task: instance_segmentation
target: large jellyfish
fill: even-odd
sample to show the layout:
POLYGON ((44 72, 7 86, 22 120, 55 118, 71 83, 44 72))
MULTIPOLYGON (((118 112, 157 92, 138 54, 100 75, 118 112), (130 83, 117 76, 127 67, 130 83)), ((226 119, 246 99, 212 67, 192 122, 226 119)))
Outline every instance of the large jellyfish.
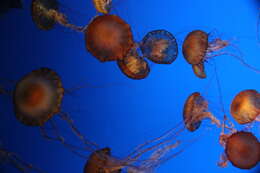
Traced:
POLYGON ((240 131, 236 131, 238 132, 234 132, 231 134, 222 134, 220 137, 220 142, 223 146, 225 148, 225 152, 222 156, 222 161, 218 164, 223 167, 227 166, 227 161, 229 161, 236 167, 242 169, 250 169, 254 167, 259 163, 260 159, 260 144, 258 140, 254 134, 250 132, 240 131))
POLYGON ((185 125, 188 130, 192 132, 198 129, 200 126, 202 120, 207 118, 211 120, 211 122, 215 124, 219 127, 221 126, 221 124, 219 120, 208 110, 208 103, 206 99, 198 92, 193 92, 186 100, 183 110, 183 117, 185 125))
POLYGON ((132 79, 142 79, 146 78, 149 74, 150 70, 149 64, 147 62, 143 57, 139 56, 135 47, 134 47, 125 58, 122 59, 124 60, 118 60, 117 63, 121 71, 128 77, 132 79))
MULTIPOLYGON (((78 153, 79 148, 85 151, 91 151, 96 148, 97 145, 85 139, 85 138, 76 127, 73 121, 68 114, 61 109, 61 105, 65 91, 63 87, 62 82, 60 76, 56 72, 51 69, 47 68, 40 68, 29 73, 17 82, 14 90, 11 94, 13 98, 13 102, 15 115, 18 120, 25 125, 30 126, 36 126, 40 127, 41 132, 42 136, 49 140, 54 140, 59 142, 76 154, 81 155, 81 153, 78 153), (72 131, 79 139, 82 143, 83 147, 78 147, 74 145, 68 143, 65 139, 61 134, 57 125, 53 119, 53 118, 56 115, 67 123, 72 131), (54 133, 48 135, 49 129, 54 133), (45 127, 47 127, 47 121, 49 123, 50 129, 45 127)), ((6 93, 8 94, 11 92, 4 91, 4 88, 2 94, 6 93)))
POLYGON ((140 43, 140 47, 142 51, 144 57, 146 57, 150 60, 156 63, 161 64, 171 64, 177 58, 178 52, 178 46, 175 38, 169 31, 163 30, 155 30, 147 33, 140 43))
POLYGON ((194 30, 187 35, 184 41, 182 48, 183 55, 187 62, 192 65, 193 71, 196 76, 200 78, 206 78, 206 74, 205 70, 204 63, 205 62, 211 58, 222 55, 226 55, 231 56, 235 58, 240 61, 243 65, 253 70, 258 73, 260 73, 260 71, 252 66, 248 64, 244 61, 242 53, 239 50, 236 46, 231 44, 228 40, 223 40, 220 38, 214 38, 213 40, 209 40, 209 34, 201 30, 194 30), (222 50, 227 47, 231 47, 237 51, 238 55, 222 50))
POLYGON ((23 8, 22 0, 1 0, 0 5, 0 15, 4 14, 4 13, 8 12, 9 9, 14 8, 19 9, 23 8))
POLYGON ((39 29, 45 30, 49 30, 53 28, 56 23, 58 23, 63 26, 70 28, 77 31, 82 31, 83 28, 81 27, 76 26, 70 23, 69 22, 67 18, 64 13, 59 12, 59 7, 60 5, 58 1, 56 0, 32 0, 31 9, 31 14, 33 22, 34 22, 39 29))
POLYGON ((0 165, 7 164, 9 164, 18 170, 22 173, 31 173, 29 172, 45 173, 42 170, 32 165, 32 164, 25 161, 19 156, 15 153, 9 151, 5 148, 1 146, 0 147, 0 165))
POLYGON ((260 121, 260 94, 255 90, 251 90, 244 90, 238 93, 234 98, 232 102, 230 110, 233 117, 239 124, 245 124, 250 123, 256 120, 256 121, 260 121))
POLYGON ((142 144, 138 145, 130 154, 123 158, 118 158, 111 155, 111 149, 109 148, 98 149, 91 154, 85 165, 84 169, 84 173, 98 173, 102 172, 111 173, 118 173, 122 171, 130 173, 147 173, 152 172, 158 167, 165 162, 175 157, 179 154, 183 152, 191 143, 196 140, 191 140, 187 142, 182 142, 177 139, 185 129, 182 122, 158 137, 147 141, 142 144))
POLYGON ((92 0, 95 8, 98 12, 105 14, 108 14, 110 12, 112 4, 112 0, 92 0))
POLYGON ((134 45, 133 37, 132 33, 131 28, 125 21, 118 16, 114 15, 102 15, 94 18, 85 29, 85 37, 86 47, 89 52, 95 57, 102 62, 109 61, 117 60, 121 60, 126 57, 129 52, 134 45))

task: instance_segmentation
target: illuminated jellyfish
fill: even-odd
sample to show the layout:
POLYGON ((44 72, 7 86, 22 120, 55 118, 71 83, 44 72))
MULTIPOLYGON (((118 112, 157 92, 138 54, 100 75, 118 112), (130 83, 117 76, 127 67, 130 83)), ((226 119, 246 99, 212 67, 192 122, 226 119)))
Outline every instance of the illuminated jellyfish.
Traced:
POLYGON ((155 63, 162 64, 171 64, 177 58, 178 52, 178 46, 175 37, 169 32, 165 30, 155 30, 147 33, 140 43, 140 47, 142 51, 144 57, 148 57, 147 58, 155 63))
POLYGON ((0 15, 5 13, 8 12, 9 9, 12 8, 21 9, 23 7, 22 0, 1 0, 0 5, 0 15))
POLYGON ((257 138, 253 133, 249 132, 241 131, 236 131, 238 132, 234 132, 231 134, 222 134, 220 137, 220 142, 223 146, 225 148, 225 152, 222 156, 221 158, 222 160, 219 164, 219 166, 224 167, 227 165, 227 161, 229 161, 236 167, 242 169, 250 169, 254 167, 259 163, 260 159, 260 144, 257 138))
POLYGON ((57 0, 32 0, 31 9, 31 14, 33 22, 34 22, 39 29, 45 30, 49 30, 53 28, 56 23, 57 23, 63 26, 70 28, 74 30, 80 31, 83 29, 70 23, 69 22, 67 18, 64 13, 59 12, 59 4, 57 0))
MULTIPOLYGON (((88 141, 85 138, 79 131, 74 124, 68 113, 62 111, 61 105, 65 91, 63 87, 61 79, 59 75, 54 71, 48 68, 40 68, 31 72, 27 74, 17 82, 14 90, 11 94, 13 98, 14 112, 16 117, 19 121, 25 125, 30 126, 36 126, 40 127, 41 132, 42 136, 49 140, 53 140, 61 142, 66 147, 76 154, 82 155, 76 151, 78 151, 77 147, 66 142, 64 138, 61 134, 55 122, 52 118, 57 114, 63 121, 67 122, 72 131, 82 142, 84 150, 91 150, 96 147, 96 144, 88 141), (51 129, 54 133, 51 135, 49 134, 45 125, 49 122, 51 129)), ((1 92, 4 93, 9 93, 7 92, 1 92)))
POLYGON ((193 92, 186 100, 183 110, 183 117, 185 125, 188 130, 192 132, 198 129, 200 126, 202 120, 207 118, 211 120, 211 122, 215 124, 219 127, 221 126, 221 124, 219 120, 208 110, 208 103, 206 99, 198 92, 193 92))
POLYGON ((256 120, 256 121, 260 121, 260 94, 255 90, 244 90, 240 92, 234 97, 234 98, 231 105, 231 114, 236 121, 240 124, 245 124, 250 123, 256 120))
POLYGON ((149 65, 146 60, 139 56, 137 52, 136 48, 133 48, 126 57, 121 60, 118 60, 117 63, 121 71, 128 77, 132 79, 143 79, 147 77, 149 75, 150 69, 149 65))
POLYGON ((183 55, 187 62, 192 65, 193 71, 196 76, 200 78, 206 78, 206 74, 205 70, 204 63, 205 62, 211 58, 222 55, 228 55, 233 57, 240 61, 243 65, 253 70, 258 73, 260 73, 260 71, 245 62, 242 54, 236 46, 231 44, 228 40, 223 40, 220 38, 215 38, 211 41, 209 41, 209 36, 211 35, 201 30, 194 30, 187 35, 184 41, 182 49, 183 55), (232 53, 222 50, 227 47, 231 47, 235 49, 239 54, 240 55, 236 55, 232 53))
POLYGON ((147 141, 142 144, 138 145, 127 157, 121 158, 115 157, 111 155, 111 148, 104 148, 94 151, 86 162, 84 169, 84 173, 101 173, 99 172, 114 173, 124 172, 133 173, 147 173, 152 172, 158 167, 162 164, 171 159, 175 157, 179 154, 183 152, 188 145, 184 143, 177 139, 185 129, 182 122, 158 137, 147 141), (183 144, 183 146, 180 145, 183 144))
POLYGON ((99 13, 108 14, 110 12, 112 4, 112 0, 92 0, 93 3, 95 8, 99 13))
POLYGON ((7 150, 1 146, 0 149, 0 166, 2 164, 9 164, 18 170, 23 173, 36 172, 41 173, 45 173, 42 170, 25 161, 21 158, 15 153, 11 152, 7 150))
POLYGON ((118 60, 122 60, 129 52, 134 45, 132 32, 130 26, 122 19, 118 16, 114 15, 101 15, 94 18, 85 29, 85 37, 86 47, 89 52, 95 57, 102 62, 109 61, 118 60))

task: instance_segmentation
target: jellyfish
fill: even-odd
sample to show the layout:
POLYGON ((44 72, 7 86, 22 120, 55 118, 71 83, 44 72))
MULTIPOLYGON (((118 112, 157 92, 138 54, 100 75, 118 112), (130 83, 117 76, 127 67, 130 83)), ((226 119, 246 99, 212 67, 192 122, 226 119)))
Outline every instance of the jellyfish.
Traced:
POLYGON ((19 9, 23 8, 22 0, 1 0, 0 7, 0 15, 4 14, 4 13, 8 12, 9 9, 14 8, 19 9))
POLYGON ((238 93, 234 98, 231 104, 230 110, 233 117, 239 124, 245 124, 250 123, 254 121, 260 121, 260 95, 257 91, 252 89, 247 89, 249 90, 244 90, 238 93))
POLYGON ((185 142, 178 140, 178 137, 184 132, 185 128, 183 125, 183 122, 180 122, 171 129, 167 131, 158 137, 155 138, 138 145, 125 157, 120 158, 112 155, 111 153, 111 149, 107 147, 106 148, 102 148, 92 152, 92 153, 86 162, 84 169, 84 173, 97 173, 101 172, 114 173, 124 172, 133 173, 147 173, 152 172, 162 164, 171 159, 176 157, 184 151, 191 143, 196 140, 192 140, 185 142))
POLYGON ((219 120, 208 110, 208 103, 206 99, 198 92, 193 92, 186 100, 183 110, 183 117, 186 128, 191 132, 195 131, 200 127, 201 123, 202 120, 207 118, 211 120, 211 122, 215 124, 219 127, 221 126, 221 124, 219 120))
POLYGON ((60 24, 61 25, 77 31, 80 31, 84 28, 80 27, 79 27, 70 23, 69 22, 65 14, 59 12, 59 2, 56 0, 32 0, 31 9, 31 14, 33 22, 34 22, 39 29, 45 30, 49 30, 53 28, 56 23, 60 24))
POLYGON ((19 156, 16 153, 8 151, 7 149, 2 146, 0 148, 0 165, 7 164, 9 164, 18 170, 22 173, 30 173, 30 172, 45 173, 42 170, 32 165, 32 164, 25 161, 19 156))
POLYGON ((222 134, 220 137, 220 142, 223 146, 225 148, 225 152, 224 153, 221 157, 222 161, 219 164, 219 166, 224 167, 227 165, 227 161, 229 161, 236 167, 242 169, 250 169, 254 167, 259 163, 260 159, 260 144, 258 140, 254 134, 250 132, 240 131, 236 131, 238 132, 234 132, 231 134, 222 134))
POLYGON ((154 30, 149 32, 148 32, 142 40, 140 44, 140 47, 142 51, 144 57, 148 57, 147 58, 155 63, 160 64, 170 64, 174 62, 177 57, 178 53, 178 46, 175 38, 169 31, 163 30, 154 30))
POLYGON ((214 39, 210 41, 209 38, 210 32, 209 34, 201 30, 194 30, 187 35, 184 41, 182 48, 183 55, 185 59, 188 63, 192 65, 192 68, 195 75, 200 78, 206 78, 206 74, 204 64, 204 62, 206 62, 210 59, 217 56, 223 55, 227 55, 235 58, 240 61, 243 65, 260 74, 260 70, 259 70, 252 66, 248 64, 244 61, 243 56, 241 52, 236 46, 232 44, 227 40, 223 40, 219 38, 214 38, 214 39), (227 47, 231 47, 236 50, 236 51, 240 54, 236 55, 230 52, 224 51, 222 50, 227 47))
POLYGON ((57 141, 61 143, 72 152, 85 158, 78 150, 87 151, 91 151, 96 148, 97 144, 93 142, 88 141, 80 132, 75 125, 69 114, 63 111, 61 107, 62 100, 65 93, 60 76, 56 72, 49 68, 44 67, 34 70, 23 77, 16 83, 14 91, 10 92, 1 92, 9 94, 13 97, 13 102, 14 112, 16 117, 18 121, 27 126, 35 126, 40 127, 40 131, 42 136, 47 139, 57 141), (58 116, 62 120, 68 124, 74 135, 78 137, 84 147, 79 147, 68 143, 62 135, 56 123, 53 119, 54 116, 58 116), (53 134, 48 134, 50 128, 53 134), (48 124, 50 127, 46 128, 48 124))
POLYGON ((102 62, 108 61, 121 60, 126 57, 126 56, 134 45, 132 32, 130 26, 122 19, 118 16, 114 15, 102 15, 94 18, 86 28, 85 31, 85 41, 87 50, 95 57, 102 62))
POLYGON ((132 79, 143 79, 147 77, 149 75, 150 69, 149 65, 146 60, 138 55, 136 48, 133 48, 126 57, 122 60, 118 60, 117 63, 121 71, 128 77, 132 79))
POLYGON ((112 4, 112 0, 92 0, 93 3, 96 10, 101 13, 106 14, 108 14, 110 12, 112 4))

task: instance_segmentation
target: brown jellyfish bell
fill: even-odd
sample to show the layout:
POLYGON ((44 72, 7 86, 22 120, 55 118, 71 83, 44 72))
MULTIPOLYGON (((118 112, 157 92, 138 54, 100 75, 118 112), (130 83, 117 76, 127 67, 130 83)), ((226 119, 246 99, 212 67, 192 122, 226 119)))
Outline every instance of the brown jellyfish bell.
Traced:
POLYGON ((212 121, 211 122, 215 124, 219 127, 221 126, 220 122, 208 109, 208 103, 206 99, 198 92, 193 92, 186 100, 183 110, 183 117, 185 125, 188 130, 192 132, 196 130, 200 127, 201 121, 207 118, 208 118, 212 121))
POLYGON ((34 22, 39 29, 45 30, 49 30, 53 28, 56 23, 69 28, 73 30, 80 31, 84 30, 82 29, 84 28, 80 27, 74 25, 70 23, 69 22, 65 14, 59 12, 59 2, 56 0, 32 0, 31 9, 31 14, 33 22, 34 22))
POLYGON ((21 157, 16 154, 16 153, 9 151, 1 145, 0 148, 0 165, 9 164, 20 172, 23 173, 35 172, 40 173, 45 173, 41 169, 36 167, 30 163, 29 163, 21 158, 21 157))
POLYGON ((234 132, 231 134, 222 134, 220 137, 220 142, 225 149, 225 153, 224 153, 221 158, 222 160, 223 161, 219 162, 219 166, 223 167, 227 166, 227 161, 229 161, 236 167, 242 169, 250 169, 254 167, 259 163, 260 159, 260 144, 258 140, 254 134, 250 132, 240 131, 236 131, 238 132, 234 132))
MULTIPOLYGON (((62 82, 60 76, 56 72, 49 68, 39 68, 27 74, 19 80, 16 84, 14 91, 12 91, 11 95, 13 99, 14 112, 17 119, 23 124, 29 126, 36 126, 40 128, 41 134, 46 139, 60 142, 67 148, 76 154, 82 156, 82 154, 78 152, 79 150, 86 151, 92 151, 97 148, 97 144, 89 141, 82 135, 75 125, 69 114, 62 111, 61 105, 65 91, 63 87, 62 82), (67 123, 72 132, 81 142, 82 147, 75 146, 67 142, 60 132, 56 122, 53 118, 54 116, 58 117, 66 123, 67 123), (51 131, 53 133, 47 133, 51 131), (46 127, 49 125, 51 127, 46 127)), ((10 94, 3 89, 3 93, 10 94)))
POLYGON ((114 15, 102 15, 100 16, 96 16, 88 25, 85 30, 85 41, 87 50, 95 57, 102 62, 108 61, 121 60, 126 57, 129 52, 134 45, 133 37, 132 33, 131 28, 125 21, 118 16, 114 15))
POLYGON ((171 159, 177 157, 181 153, 192 143, 196 140, 182 141, 176 139, 182 134, 185 129, 182 122, 179 123, 171 129, 167 131, 158 137, 154 138, 155 139, 148 140, 141 144, 137 145, 132 152, 125 157, 121 158, 112 156, 111 153, 110 148, 105 148, 96 150, 92 152, 85 165, 84 169, 84 173, 101 173, 99 172, 113 173, 126 172, 131 173, 152 172, 162 164, 171 159))
POLYGON ((236 121, 237 122, 240 124, 245 124, 250 123, 254 121, 260 121, 260 94, 255 90, 251 90, 244 90, 238 93, 234 98, 232 102, 230 110, 231 110, 231 114, 236 121))
POLYGON ((137 52, 135 45, 134 47, 125 58, 122 59, 117 61, 118 66, 123 73, 128 77, 132 79, 142 79, 146 78, 149 74, 150 73, 150 69, 149 65, 145 59, 144 58, 139 56, 137 52))
POLYGON ((194 30, 187 35, 184 41, 182 48, 183 55, 185 59, 188 63, 192 65, 193 71, 196 76, 203 79, 207 76, 205 71, 204 62, 206 62, 212 58, 217 56, 226 55, 233 57, 240 61, 243 65, 260 74, 260 70, 259 70, 252 66, 246 63, 244 59, 243 60, 243 55, 241 51, 233 44, 231 44, 231 42, 227 40, 223 40, 220 38, 215 38, 209 41, 209 37, 211 33, 207 33, 201 30, 194 30), (226 51, 222 50, 227 47, 231 47, 238 53, 237 55, 233 53, 226 51))

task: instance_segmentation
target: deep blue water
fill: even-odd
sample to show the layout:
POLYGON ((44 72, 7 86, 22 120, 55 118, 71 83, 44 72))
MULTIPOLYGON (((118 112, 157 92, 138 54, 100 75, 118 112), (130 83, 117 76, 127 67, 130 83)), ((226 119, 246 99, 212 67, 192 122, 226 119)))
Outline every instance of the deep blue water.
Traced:
MULTIPOLYGON (((65 88, 69 89, 84 84, 89 86, 66 95, 63 102, 62 109, 70 114, 78 128, 88 139, 97 143, 102 147, 109 146, 116 157, 124 157, 137 145, 145 141, 158 136, 182 120, 182 111, 185 100, 192 92, 198 91, 203 93, 210 102, 210 106, 215 116, 222 120, 222 115, 218 89, 214 78, 214 59, 217 64, 217 70, 220 81, 224 105, 227 114, 235 124, 237 129, 243 129, 243 127, 234 122, 229 112, 229 106, 234 96, 243 89, 255 89, 260 91, 260 75, 245 67, 237 60, 229 56, 220 56, 215 58, 205 66, 209 77, 203 80, 195 77, 190 66, 184 59, 181 52, 181 45, 187 33, 196 29, 201 29, 207 32, 216 31, 216 36, 230 41, 239 47, 248 63, 260 69, 259 51, 260 47, 256 39, 256 27, 259 3, 253 0, 209 0, 187 0, 183 1, 171 0, 115 0, 112 13, 119 15, 131 25, 135 40, 139 42, 147 32, 157 29, 165 29, 171 32, 177 39, 179 46, 179 54, 177 60, 170 65, 161 65, 151 64, 151 72, 146 79, 137 81, 132 80, 123 75, 115 62, 101 63, 85 50, 84 35, 64 28, 58 25, 52 30, 47 32, 39 30, 32 21, 30 13, 30 0, 24 0, 24 10, 10 10, 8 14, 0 17, 0 48, 1 52, 0 77, 16 81, 29 72, 40 67, 49 67, 56 71, 61 77, 65 88)), ((62 172, 78 173, 83 171, 85 160, 73 154, 57 142, 47 141, 40 135, 39 129, 25 126, 16 120, 12 108, 12 100, 7 96, 1 96, 1 109, 0 134, 1 140, 5 147, 18 154, 25 160, 42 169, 47 173, 62 172)), ((212 172, 231 173, 250 172, 233 167, 230 162, 226 168, 216 166, 223 149, 218 143, 219 129, 205 121, 199 130, 191 134, 184 132, 180 137, 186 142, 192 138, 199 137, 198 141, 187 147, 183 153, 161 165, 156 171, 160 173, 179 172, 212 172)), ((90 0, 60 0, 62 8, 72 22, 78 25, 86 25, 97 14, 90 0)), ((57 117, 56 119, 63 132, 69 135, 70 131, 57 117)), ((0 170, 10 173, 18 171, 9 165, 0 170)), ((14 83, 9 83, 5 80, 0 82, 9 89, 14 88, 14 83)), ((259 123, 251 130, 259 137, 259 123)), ((74 138, 68 138, 73 142, 74 138)))

